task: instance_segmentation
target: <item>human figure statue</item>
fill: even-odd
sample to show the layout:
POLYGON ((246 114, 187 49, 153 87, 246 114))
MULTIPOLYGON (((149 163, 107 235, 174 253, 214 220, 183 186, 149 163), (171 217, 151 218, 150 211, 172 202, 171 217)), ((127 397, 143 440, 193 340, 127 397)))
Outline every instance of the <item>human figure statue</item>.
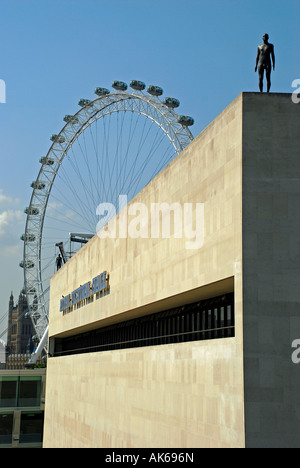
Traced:
POLYGON ((268 42, 269 36, 268 34, 264 34, 263 39, 263 44, 259 45, 258 47, 256 60, 255 73, 258 68, 259 80, 259 86, 260 92, 263 92, 263 86, 264 70, 266 71, 267 87, 267 92, 270 93, 271 83, 271 69, 273 64, 273 70, 275 70, 275 61, 274 46, 268 42), (271 63, 271 58, 272 60, 272 66, 271 63))
POLYGON ((60 254, 59 254, 57 258, 56 259, 57 271, 61 268, 62 264, 62 258, 60 254))

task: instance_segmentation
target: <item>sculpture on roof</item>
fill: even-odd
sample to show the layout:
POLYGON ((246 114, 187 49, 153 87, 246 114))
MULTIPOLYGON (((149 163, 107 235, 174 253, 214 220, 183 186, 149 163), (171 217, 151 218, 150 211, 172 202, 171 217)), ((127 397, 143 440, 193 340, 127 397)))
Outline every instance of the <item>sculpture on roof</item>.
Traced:
POLYGON ((274 45, 268 42, 269 36, 268 34, 264 34, 263 39, 263 44, 259 45, 258 47, 256 60, 255 73, 258 69, 259 79, 259 86, 260 92, 263 92, 263 87, 264 71, 266 72, 267 88, 267 92, 269 93, 271 86, 271 70, 273 65, 273 70, 275 70, 275 62, 274 45))

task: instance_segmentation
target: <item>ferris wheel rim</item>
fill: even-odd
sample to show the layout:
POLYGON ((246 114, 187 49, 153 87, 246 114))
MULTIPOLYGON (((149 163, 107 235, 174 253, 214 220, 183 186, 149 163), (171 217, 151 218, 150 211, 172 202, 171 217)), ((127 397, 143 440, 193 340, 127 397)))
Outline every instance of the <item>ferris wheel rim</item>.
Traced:
POLYGON ((44 299, 46 293, 43 289, 41 255, 44 222, 49 199, 57 175, 64 159, 74 143, 79 137, 86 130, 97 120, 115 112, 124 111, 132 111, 149 118, 161 128, 169 139, 177 155, 193 140, 193 136, 187 126, 178 123, 178 115, 175 111, 164 104, 155 96, 149 96, 139 91, 131 92, 120 91, 98 97, 82 106, 62 128, 53 141, 46 155, 39 171, 31 197, 26 219, 23 255, 24 281, 24 286, 30 313, 36 332, 40 340, 48 324, 48 316, 44 299), (126 101, 132 102, 133 106, 127 109, 119 109, 120 104, 126 101), (142 112, 138 105, 134 107, 135 102, 139 105, 142 101, 152 112, 146 111, 142 112), (31 304, 30 298, 38 290, 37 305, 31 304), (51 156, 55 156, 55 171, 47 164, 51 160, 51 156), (35 320, 42 311, 42 326, 35 322, 35 320), (35 248, 30 240, 33 231, 36 235, 35 248), (46 179, 49 183, 41 189, 46 179), (33 211, 42 208, 37 214, 33 211), (35 229, 31 230, 34 224, 35 229), (118 107, 113 110, 113 106, 118 107))

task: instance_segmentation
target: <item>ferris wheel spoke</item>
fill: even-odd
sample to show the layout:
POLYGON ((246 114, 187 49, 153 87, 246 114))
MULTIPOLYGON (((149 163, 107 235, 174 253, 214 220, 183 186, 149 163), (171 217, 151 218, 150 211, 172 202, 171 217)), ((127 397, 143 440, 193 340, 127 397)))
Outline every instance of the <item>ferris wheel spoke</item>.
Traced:
MULTIPOLYGON (((74 209, 67 209, 66 204, 60 203, 57 197, 53 196, 52 199, 58 200, 57 204, 55 201, 51 202, 51 204, 49 208, 50 212, 46 214, 46 219, 54 219, 58 222, 55 224, 63 224, 61 225, 67 224, 73 226, 79 223, 82 225, 82 220, 84 220, 84 214, 77 213, 74 209)), ((86 222, 89 222, 88 218, 86 222)))
POLYGON ((63 186, 61 187, 55 187, 55 192, 57 192, 57 195, 51 193, 51 197, 59 203, 63 201, 63 204, 71 210, 78 214, 80 216, 85 218, 89 212, 92 217, 93 213, 90 208, 86 204, 78 194, 77 190, 75 190, 69 177, 66 173, 64 178, 60 176, 63 186))
MULTIPOLYGON (((109 201, 109 192, 110 188, 106 182, 108 170, 107 163, 109 151, 108 152, 109 142, 108 138, 109 134, 109 129, 107 129, 107 123, 105 118, 101 119, 102 129, 102 148, 101 152, 100 165, 101 183, 102 183, 101 187, 102 191, 101 190, 101 195, 103 199, 100 198, 98 202, 106 200, 104 201, 109 201)), ((109 119, 109 126, 110 128, 111 115, 106 118, 109 119)), ((99 138, 100 140, 100 135, 99 138)))
MULTIPOLYGON (((150 130, 150 128, 149 128, 147 133, 139 148, 139 150, 136 155, 133 166, 133 170, 131 172, 131 177, 130 181, 128 185, 129 186, 131 191, 134 185, 135 181, 139 179, 139 174, 142 174, 142 172, 146 166, 149 162, 149 159, 152 152, 155 146, 155 141, 156 143, 157 136, 159 133, 159 128, 153 140, 151 148, 146 152, 146 156, 144 159, 144 161, 140 167, 139 172, 135 170, 139 155, 143 147, 144 146, 150 130)), ((145 180, 145 186, 149 181, 148 179, 146 182, 145 180)), ((136 189, 132 192, 135 193, 136 189)))
MULTIPOLYGON (((139 155, 143 146, 143 141, 145 141, 145 137, 144 136, 146 125, 146 121, 145 121, 141 132, 141 136, 138 145, 135 155, 134 159, 131 166, 129 170, 130 178, 128 184, 128 188, 131 188, 132 179, 135 173, 135 170, 139 155)), ((148 129, 148 133, 149 131, 151 129, 148 129)), ((147 138, 147 133, 146 136, 147 138)))
POLYGON ((133 139, 137 128, 138 123, 138 119, 136 117, 134 127, 132 127, 133 125, 133 121, 134 113, 133 111, 131 112, 130 127, 129 125, 128 139, 126 147, 126 151, 122 162, 120 178, 120 187, 119 194, 123 193, 125 183, 127 176, 126 169, 127 171, 127 164, 129 157, 130 152, 132 143, 133 143, 133 139))
POLYGON ((93 202, 93 206, 95 207, 97 202, 98 196, 98 191, 99 189, 97 184, 94 179, 93 172, 97 173, 98 172, 92 169, 91 169, 90 165, 91 155, 90 156, 91 149, 87 149, 87 145, 85 135, 85 133, 83 133, 83 137, 85 153, 85 160, 89 178, 90 182, 90 186, 92 193, 93 202))
POLYGON ((109 196, 107 191, 111 187, 105 183, 105 177, 104 177, 107 167, 109 163, 108 153, 108 144, 103 137, 103 143, 102 152, 99 152, 98 139, 102 138, 98 134, 98 119, 96 122, 95 136, 93 135, 91 127, 89 127, 90 129, 91 138, 95 154, 96 162, 97 184, 97 205, 101 202, 109 200, 109 196), (104 145, 106 149, 106 156, 104 153, 104 145))
POLYGON ((68 170, 64 170, 64 177, 67 182, 67 186, 81 208, 83 216, 94 216, 94 198, 92 192, 92 188, 86 180, 86 174, 83 173, 82 169, 80 169, 78 160, 78 156, 72 148, 72 157, 68 161, 69 165, 68 170))
MULTIPOLYGON (((150 162, 154 154, 155 154, 154 151, 156 151, 159 147, 162 141, 163 137, 161 137, 161 138, 157 145, 154 146, 154 143, 148 154, 146 159, 143 164, 139 173, 139 174, 136 175, 135 181, 136 183, 134 188, 134 192, 136 192, 138 188, 139 184, 141 180, 142 175, 146 167, 150 162)), ((156 174, 154 173, 150 179, 151 180, 156 174)))
MULTIPOLYGON (((94 137, 91 126, 89 126, 90 137, 91 137, 94 152, 96 167, 96 182, 97 198, 98 203, 100 199, 100 189, 99 172, 102 179, 102 172, 98 170, 100 169, 100 164, 101 156, 99 159, 98 139, 98 119, 95 123, 95 128, 96 128, 94 137)), ((101 184, 103 187, 103 180, 102 180, 101 179, 101 184)))
POLYGON ((119 119, 119 114, 117 114, 117 130, 116 141, 115 154, 112 163, 111 172, 110 170, 111 177, 110 175, 109 185, 111 189, 111 198, 112 202, 116 204, 116 200, 118 195, 119 195, 118 190, 119 183, 121 175, 120 171, 122 156, 122 137, 124 122, 125 113, 122 113, 122 120, 120 124, 119 119), (115 182, 113 181, 115 177, 115 182))
MULTIPOLYGON (((52 216, 48 214, 46 218, 47 220, 49 219, 55 221, 56 221, 56 226, 57 224, 59 225, 69 227, 69 229, 74 230, 74 228, 78 227, 86 231, 87 227, 85 224, 79 223, 75 223, 73 219, 70 218, 63 213, 55 209, 55 213, 60 216, 59 220, 57 216, 52 216)), ((66 232, 65 229, 64 232, 66 232)))
MULTIPOLYGON (((111 179, 110 170, 109 158, 110 154, 109 149, 110 135, 111 119, 111 115, 110 113, 108 120, 108 129, 107 127, 105 119, 103 119, 103 163, 105 167, 104 166, 105 181, 111 179)), ((110 185, 104 182, 104 186, 107 190, 105 194, 107 198, 106 199, 105 201, 109 201, 109 191, 111 190, 110 185)))
POLYGON ((150 180, 158 174, 161 169, 162 165, 163 167, 165 166, 173 159, 174 155, 173 150, 172 152, 172 147, 168 148, 166 148, 163 155, 161 163, 156 165, 150 177, 150 180))
MULTIPOLYGON (((68 175, 64 173, 64 178, 61 178, 63 182, 65 189, 68 188, 70 195, 76 203, 76 208, 68 201, 64 201, 65 206, 75 213, 83 219, 86 220, 87 224, 90 224, 90 222, 93 217, 94 213, 91 208, 91 207, 86 205, 86 204, 83 200, 79 195, 77 190, 73 187, 72 183, 68 175), (80 208, 80 211, 77 209, 80 208)), ((57 200, 58 202, 64 199, 66 200, 66 193, 61 189, 57 188, 57 190, 61 196, 57 197, 53 194, 53 198, 57 200)))
MULTIPOLYGON (((83 149, 79 141, 78 143, 81 153, 81 154, 86 165, 86 167, 88 174, 87 173, 90 183, 83 183, 84 188, 85 186, 86 196, 88 200, 88 196, 91 197, 92 206, 95 206, 95 203, 93 191, 93 185, 95 185, 90 169, 88 160, 86 147, 83 149)), ((85 136, 83 132, 84 147, 85 145, 85 136)), ((82 181, 82 177, 81 175, 81 179, 82 181)))

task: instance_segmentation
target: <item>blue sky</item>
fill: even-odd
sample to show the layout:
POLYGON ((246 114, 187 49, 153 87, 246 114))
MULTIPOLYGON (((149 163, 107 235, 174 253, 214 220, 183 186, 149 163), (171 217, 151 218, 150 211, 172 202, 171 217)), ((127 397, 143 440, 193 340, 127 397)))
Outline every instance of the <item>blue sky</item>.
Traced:
POLYGON ((0 185, 0 334, 4 324, 1 319, 6 312, 11 289, 17 297, 23 284, 22 271, 18 265, 22 257, 22 244, 18 237, 24 232, 25 216, 22 211, 29 203, 31 193, 30 184, 36 177, 40 167, 39 158, 47 153, 50 145, 49 136, 61 130, 63 115, 77 112, 79 98, 92 98, 95 86, 111 87, 112 81, 118 79, 126 82, 136 79, 161 86, 167 95, 176 97, 181 101, 180 113, 193 116, 196 122, 192 130, 195 137, 242 91, 258 91, 258 78, 254 71, 257 46, 265 32, 269 33, 271 42, 275 45, 276 69, 272 76, 272 92, 292 92, 291 82, 300 76, 300 62, 299 58, 300 31, 299 24, 300 0, 56 0, 0 0, 0 78, 6 82, 6 104, 0 104, 0 158, 1 162, 0 185))

